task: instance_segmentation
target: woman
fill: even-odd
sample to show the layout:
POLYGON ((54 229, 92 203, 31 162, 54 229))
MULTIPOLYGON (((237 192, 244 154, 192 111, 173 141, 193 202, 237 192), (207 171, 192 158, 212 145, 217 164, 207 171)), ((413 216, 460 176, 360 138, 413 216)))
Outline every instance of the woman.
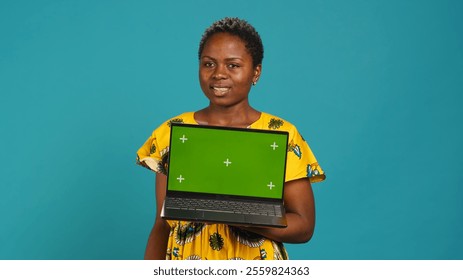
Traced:
POLYGON ((225 18, 214 23, 205 32, 200 43, 199 52, 199 78, 202 91, 209 100, 209 106, 196 112, 187 112, 169 120, 157 128, 137 153, 137 163, 156 172, 156 196, 157 210, 155 223, 149 237, 144 259, 287 259, 288 257, 282 243, 301 243, 309 241, 313 233, 315 221, 315 210, 311 182, 322 181, 325 177, 309 147, 293 125, 277 117, 259 111, 250 106, 248 97, 251 87, 257 84, 262 71, 263 48, 260 36, 250 24, 237 18, 225 18), (168 149, 170 128, 170 122, 180 122, 205 125, 263 129, 285 130, 289 132, 288 154, 284 198, 288 226, 284 228, 238 227, 221 224, 209 224, 181 221, 166 221, 159 217, 165 196, 168 149))

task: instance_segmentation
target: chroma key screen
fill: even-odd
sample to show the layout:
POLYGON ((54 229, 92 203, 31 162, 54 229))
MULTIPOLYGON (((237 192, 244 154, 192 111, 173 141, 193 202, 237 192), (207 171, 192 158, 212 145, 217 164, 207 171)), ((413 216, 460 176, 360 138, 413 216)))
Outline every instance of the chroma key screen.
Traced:
POLYGON ((168 190, 181 191, 272 198, 282 198, 287 148, 287 132, 246 129, 235 129, 193 125, 181 125, 172 123, 169 165, 168 190))

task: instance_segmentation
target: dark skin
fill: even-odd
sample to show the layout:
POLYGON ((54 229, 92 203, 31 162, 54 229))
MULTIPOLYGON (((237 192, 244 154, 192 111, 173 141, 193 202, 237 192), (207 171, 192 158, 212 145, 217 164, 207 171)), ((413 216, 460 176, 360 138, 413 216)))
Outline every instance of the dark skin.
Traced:
MULTIPOLYGON (((246 48, 244 43, 239 37, 226 33, 217 33, 210 37, 205 45, 201 56, 199 70, 199 77, 201 88, 210 102, 208 107, 194 113, 195 120, 200 124, 236 127, 247 127, 259 119, 261 113, 250 106, 248 96, 253 82, 258 82, 262 69, 262 65, 253 65, 252 58, 246 48)), ((309 241, 313 234, 315 222, 315 210, 313 193, 309 179, 304 178, 291 181, 285 183, 284 200, 288 226, 284 228, 242 227, 244 229, 261 235, 272 240, 288 243, 301 243, 309 241)), ((166 221, 160 218, 161 208, 165 197, 167 178, 164 174, 156 174, 156 197, 157 207, 155 223, 149 237, 144 259, 165 259, 167 244, 170 228, 166 221)))

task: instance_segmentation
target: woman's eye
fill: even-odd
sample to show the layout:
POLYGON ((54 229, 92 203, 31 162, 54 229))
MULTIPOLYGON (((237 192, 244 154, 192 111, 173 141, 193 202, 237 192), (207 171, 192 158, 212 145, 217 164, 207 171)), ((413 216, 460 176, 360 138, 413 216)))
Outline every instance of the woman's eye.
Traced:
POLYGON ((234 64, 229 64, 229 68, 238 68, 239 66, 240 65, 234 64))
POLYGON ((206 67, 213 67, 214 64, 211 62, 205 62, 204 65, 206 67))

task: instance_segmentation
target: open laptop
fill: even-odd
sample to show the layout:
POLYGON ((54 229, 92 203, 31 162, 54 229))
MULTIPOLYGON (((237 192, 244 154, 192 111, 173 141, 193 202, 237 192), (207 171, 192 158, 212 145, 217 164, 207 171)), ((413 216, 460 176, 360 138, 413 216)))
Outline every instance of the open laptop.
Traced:
POLYGON ((286 227, 285 210, 283 204, 283 190, 285 174, 288 136, 287 132, 277 131, 210 126, 183 124, 179 123, 171 123, 171 129, 170 150, 168 168, 167 192, 161 215, 164 219, 223 223, 228 224, 279 227, 286 227))

